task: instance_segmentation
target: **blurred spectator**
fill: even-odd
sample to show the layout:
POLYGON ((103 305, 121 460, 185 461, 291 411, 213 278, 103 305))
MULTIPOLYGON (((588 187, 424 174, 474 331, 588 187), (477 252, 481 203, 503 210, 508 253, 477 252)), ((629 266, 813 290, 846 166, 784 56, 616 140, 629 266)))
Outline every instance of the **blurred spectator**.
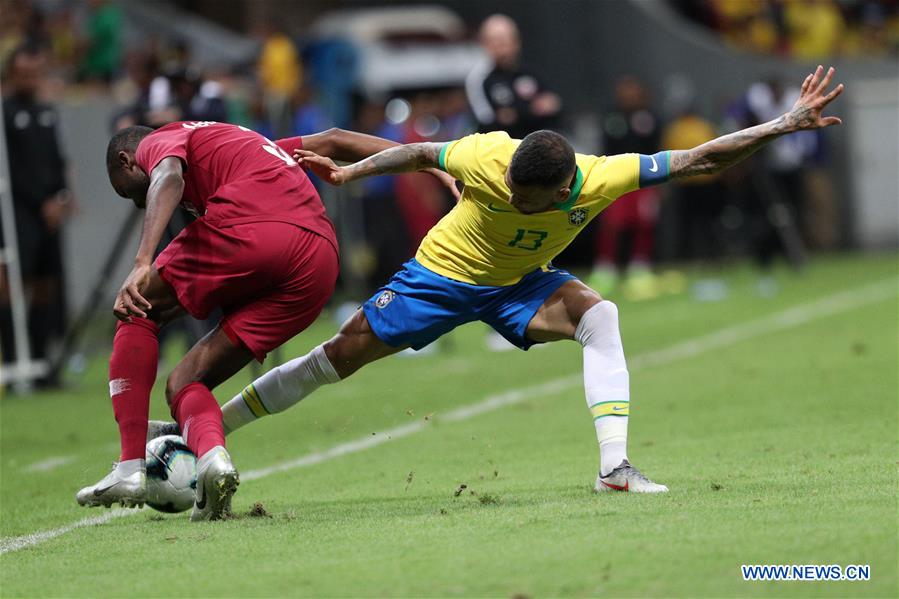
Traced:
MULTIPOLYGON (((764 166, 773 179, 782 200, 790 209, 794 222, 798 222, 799 230, 803 229, 805 210, 805 195, 804 175, 805 167, 818 151, 819 136, 813 131, 805 131, 779 138, 766 147, 762 155, 764 166)), ((748 111, 746 122, 755 124, 769 121, 789 111, 799 96, 799 88, 794 86, 784 87, 776 78, 769 81, 753 84, 747 93, 746 100, 748 111)))
POLYGON ((291 134, 291 101, 302 80, 302 70, 298 54, 294 43, 284 32, 280 31, 271 23, 262 27, 263 44, 257 67, 257 74, 263 90, 263 99, 267 120, 271 123, 274 135, 278 137, 285 137, 291 134))
POLYGON ((314 90, 308 85, 303 85, 297 89, 292 99, 293 115, 292 120, 291 135, 306 135, 323 131, 333 126, 330 116, 317 100, 314 90))
POLYGON ((353 114, 352 95, 356 83, 357 53, 355 46, 349 41, 337 38, 314 41, 306 48, 307 63, 311 72, 310 82, 319 92, 322 104, 327 110, 333 123, 339 127, 350 127, 353 114))
POLYGON ((845 29, 843 18, 837 5, 830 0, 794 0, 784 3, 784 20, 788 33, 791 54, 800 59, 812 59, 838 54, 845 29))
MULTIPOLYGON (((410 243, 406 236, 405 228, 398 226, 402 219, 396 201, 396 176, 381 176, 367 178, 360 181, 362 196, 359 204, 362 208, 365 230, 365 237, 371 253, 371 257, 363 274, 370 285, 376 285, 389 278, 409 257, 409 249, 410 243)), ((358 131, 398 142, 402 142, 404 133, 402 125, 388 122, 385 117, 385 103, 369 100, 360 105, 353 128, 358 131)))
POLYGON ((682 14, 719 32, 724 39, 737 46, 760 53, 778 53, 803 59, 821 59, 837 55, 885 56, 899 54, 899 3, 894 0, 669 0, 682 14))
MULTIPOLYGON (((704 264, 714 263, 721 257, 723 249, 719 220, 725 205, 725 195, 719 175, 701 175, 672 182, 669 187, 670 197, 665 201, 670 212, 677 216, 677 255, 704 264)), ((691 149, 715 138, 717 134, 713 124, 700 116, 692 106, 687 105, 664 130, 661 147, 671 150, 691 149)), ((711 277, 704 277, 694 282, 692 292, 697 299, 704 301, 724 299, 728 291, 722 280, 711 277)))
MULTIPOLYGON (((777 293, 777 285, 769 273, 776 257, 781 254, 797 269, 805 260, 805 243, 801 232, 805 216, 805 171, 809 162, 819 151, 818 143, 819 137, 815 132, 800 132, 779 138, 755 155, 724 174, 730 198, 740 214, 737 220, 745 234, 752 253, 762 272, 756 288, 760 295, 767 297, 777 293)), ((776 118, 791 107, 800 94, 798 88, 782 86, 776 79, 752 84, 746 94, 728 108, 728 129, 732 130, 758 124, 776 118)))
POLYGON ((121 59, 121 41, 122 21, 120 9, 115 3, 104 0, 91 0, 89 4, 89 14, 87 22, 87 48, 79 73, 81 79, 88 81, 100 81, 104 83, 110 83, 118 71, 121 59))
MULTIPOLYGON (((54 107, 40 100, 47 60, 45 53, 33 47, 22 47, 13 52, 7 63, 7 78, 3 89, 9 93, 3 102, 4 125, 7 139, 12 196, 15 210, 19 257, 28 304, 28 326, 33 359, 46 359, 49 343, 64 334, 66 323, 66 303, 61 242, 62 229, 72 210, 73 203, 67 182, 66 167, 58 139, 58 115, 54 107)), ((5 345, 11 343, 8 318, 3 318, 4 359, 13 359, 14 349, 5 345)))
POLYGON ((149 102, 150 86, 159 73, 158 61, 155 53, 141 49, 128 52, 124 61, 126 78, 116 84, 113 89, 114 94, 123 106, 114 117, 112 130, 117 131, 126 127, 137 125, 147 125, 150 121, 149 116, 150 106, 149 102))
POLYGON ((440 120, 440 139, 448 141, 459 139, 474 132, 476 128, 476 123, 472 121, 465 92, 463 89, 447 89, 442 92, 438 109, 438 116, 440 120))
POLYGON ((192 64, 189 49, 186 44, 180 43, 175 45, 160 74, 156 54, 139 51, 129 53, 125 62, 128 81, 127 90, 119 89, 120 94, 133 96, 132 100, 114 119, 114 130, 133 125, 142 125, 157 127, 176 120, 228 121, 228 107, 225 100, 223 87, 219 80, 204 78, 192 64))
MULTIPOLYGON (((397 203, 405 225, 409 244, 407 251, 408 255, 412 255, 427 233, 442 218, 449 208, 445 189, 435 177, 423 173, 409 173, 397 176, 396 185, 397 203)), ((438 96, 431 92, 421 92, 412 97, 409 103, 409 114, 403 123, 401 143, 415 143, 435 141, 440 128, 440 122, 436 115, 439 104, 438 96)))
POLYGON ((521 40, 516 22, 504 15, 493 15, 485 20, 481 27, 479 35, 480 42, 489 60, 475 68, 466 79, 466 90, 471 108, 478 121, 480 132, 504 130, 512 137, 519 139, 536 130, 556 127, 561 109, 561 101, 558 95, 545 88, 536 75, 520 65, 521 40))
MULTIPOLYGON (((609 293, 616 287, 620 273, 627 275, 623 292, 633 300, 653 298, 658 293, 656 280, 650 269, 660 194, 657 188, 650 187, 626 194, 604 210, 598 218, 593 272, 590 283, 601 293, 609 293)), ((631 153, 654 154, 659 150, 660 124, 657 115, 651 110, 649 93, 643 83, 630 75, 618 80, 615 87, 616 107, 603 118, 604 153, 608 155, 631 153)))

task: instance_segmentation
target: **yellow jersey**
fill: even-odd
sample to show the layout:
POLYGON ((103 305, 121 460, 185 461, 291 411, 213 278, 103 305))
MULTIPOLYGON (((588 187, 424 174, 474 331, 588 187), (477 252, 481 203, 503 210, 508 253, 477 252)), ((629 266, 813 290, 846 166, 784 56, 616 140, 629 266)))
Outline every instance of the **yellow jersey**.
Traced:
POLYGON ((661 182, 668 174, 667 153, 646 156, 635 154, 608 156, 576 155, 577 170, 569 199, 548 211, 534 214, 521 214, 508 201, 511 193, 505 182, 505 173, 520 140, 511 139, 505 131, 471 135, 444 145, 440 154, 439 167, 465 184, 458 204, 430 230, 417 251, 416 260, 427 269, 454 280, 481 286, 506 286, 515 284, 525 275, 550 263, 592 219, 619 197, 644 185, 661 182))

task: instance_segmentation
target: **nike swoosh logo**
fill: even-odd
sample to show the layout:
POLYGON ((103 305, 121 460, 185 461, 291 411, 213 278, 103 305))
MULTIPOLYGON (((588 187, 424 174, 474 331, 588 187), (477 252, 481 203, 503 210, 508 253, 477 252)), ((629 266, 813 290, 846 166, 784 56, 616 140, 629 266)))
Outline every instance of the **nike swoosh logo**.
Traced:
POLYGON ((626 481, 625 485, 621 486, 608 483, 604 481, 601 481, 603 485, 615 490, 628 492, 629 486, 629 481, 626 481))
POLYGON ((200 510, 204 509, 206 505, 206 497, 204 492, 204 497, 203 495, 202 500, 198 495, 196 502, 196 508, 200 510))
POLYGON ((625 407, 616 406, 611 409, 614 411, 621 411, 626 410, 629 408, 625 407))
POLYGON ((652 163, 652 165, 649 170, 650 172, 654 173, 658 171, 658 165, 654 156, 650 156, 650 159, 652 163))
POLYGON ((488 204, 488 208, 490 211, 502 213, 513 213, 517 211, 512 210, 506 210, 495 207, 493 203, 492 202, 488 204))
POLYGON ((93 492, 93 495, 98 497, 104 494, 104 493, 118 485, 120 481, 116 482, 111 485, 104 488, 95 488, 93 492))

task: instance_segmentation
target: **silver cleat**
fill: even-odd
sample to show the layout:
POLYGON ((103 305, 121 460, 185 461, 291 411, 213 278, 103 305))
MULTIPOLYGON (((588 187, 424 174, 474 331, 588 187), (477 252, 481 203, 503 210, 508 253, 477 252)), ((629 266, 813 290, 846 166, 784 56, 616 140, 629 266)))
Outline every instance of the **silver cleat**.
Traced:
POLYGON ((224 447, 217 446, 200 458, 197 463, 197 472, 196 501, 191 517, 191 521, 217 520, 231 515, 231 500, 236 491, 239 484, 239 475, 232 462, 230 456, 224 447))
POLYGON ((120 475, 114 465, 112 471, 96 484, 81 489, 76 495, 77 502, 82 506, 91 507, 103 506, 108 508, 116 504, 130 508, 143 506, 147 499, 147 487, 145 471, 141 470, 124 477, 120 475))
POLYGON ((655 483, 650 480, 626 460, 623 460, 620 465, 613 470, 606 476, 597 476, 594 491, 599 492, 618 491, 640 493, 661 493, 668 492, 667 486, 655 483))

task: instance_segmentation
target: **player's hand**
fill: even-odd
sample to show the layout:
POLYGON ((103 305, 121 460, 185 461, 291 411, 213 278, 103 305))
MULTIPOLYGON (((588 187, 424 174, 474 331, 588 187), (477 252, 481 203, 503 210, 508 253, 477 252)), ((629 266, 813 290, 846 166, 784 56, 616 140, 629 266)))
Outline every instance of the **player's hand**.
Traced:
POLYGON ((450 190, 455 200, 458 202, 461 197, 461 193, 456 183, 456 179, 447 173, 439 169, 433 168, 429 168, 424 171, 437 178, 440 183, 450 190))
POLYGON ((814 73, 808 75, 802 84, 800 96, 790 111, 785 115, 788 126, 795 131, 822 128, 843 123, 840 118, 833 116, 822 116, 823 109, 841 94, 845 87, 841 83, 828 93, 828 88, 836 70, 831 66, 825 74, 823 66, 819 65, 814 73))
POLYGON ((132 316, 147 318, 146 310, 150 310, 152 306, 141 294, 141 290, 145 288, 148 284, 152 267, 148 264, 137 264, 131 271, 117 294, 113 310, 116 317, 121 321, 130 322, 132 316))
POLYGON ((332 160, 307 150, 297 149, 294 152, 294 158, 300 165, 310 170, 321 179, 333 185, 338 186, 346 182, 343 168, 339 166, 332 160))

